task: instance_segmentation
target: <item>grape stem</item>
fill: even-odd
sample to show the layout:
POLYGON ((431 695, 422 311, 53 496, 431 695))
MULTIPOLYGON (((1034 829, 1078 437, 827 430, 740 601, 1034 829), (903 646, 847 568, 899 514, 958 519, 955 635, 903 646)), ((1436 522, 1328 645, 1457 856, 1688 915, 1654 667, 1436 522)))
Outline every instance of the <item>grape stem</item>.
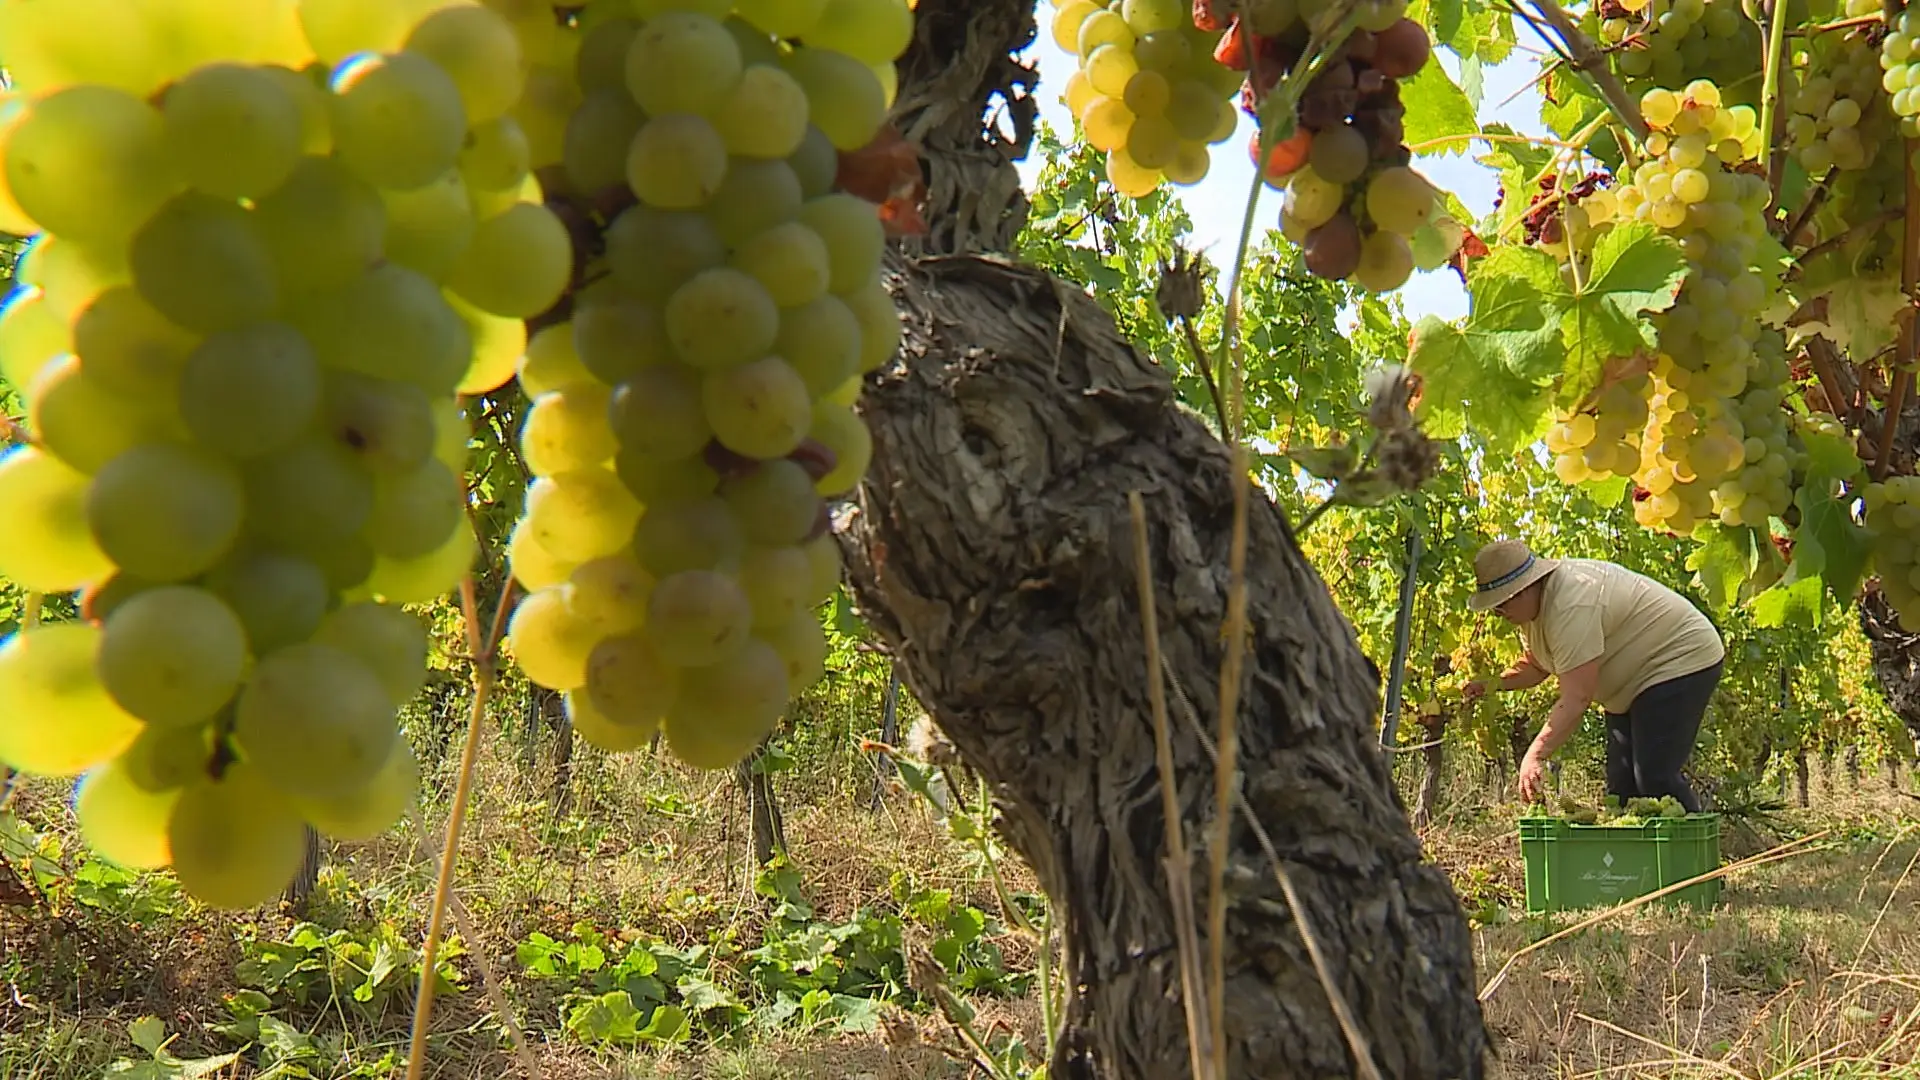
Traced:
POLYGON ((1179 319, 1183 334, 1207 389, 1224 433, 1228 422, 1226 406, 1207 350, 1202 343, 1190 317, 1182 313, 1179 319))
POLYGON ((1481 140, 1491 143, 1515 143, 1551 147, 1564 150, 1579 151, 1584 149, 1584 144, 1544 137, 1513 134, 1475 132, 1437 137, 1407 146, 1408 151, 1417 156, 1435 148, 1455 143, 1481 140))
POLYGON ((1845 245, 1858 237, 1872 232, 1901 217, 1904 213, 1903 209, 1896 208, 1883 211, 1865 220, 1858 222, 1833 237, 1811 246, 1798 256, 1794 265, 1786 275, 1787 281, 1795 280, 1803 273, 1805 265, 1815 258, 1845 245))
POLYGON ((1638 105, 1611 71, 1602 52, 1578 27, 1562 7, 1554 0, 1528 0, 1531 5, 1559 36, 1569 54, 1568 63, 1591 81, 1613 113, 1628 129, 1636 143, 1642 143, 1650 131, 1638 105))
POLYGON ((1830 170, 1819 179, 1809 191, 1806 202, 1782 232, 1780 238, 1784 243, 1791 244, 1817 212, 1831 193, 1831 184, 1838 170, 1830 170))
POLYGON ((1780 70, 1783 60, 1788 5, 1782 0, 1771 0, 1768 6, 1769 20, 1768 42, 1765 61, 1759 129, 1764 133, 1757 162, 1767 173, 1776 201, 1784 171, 1773 167, 1773 152, 1780 133, 1776 128, 1776 120, 1780 115, 1778 108, 1780 70))
POLYGON ((507 616, 512 608, 513 578, 506 578, 490 627, 482 638, 476 583, 470 572, 460 585, 461 606, 473 665, 474 688, 458 776, 449 813, 421 959, 421 975, 417 992, 408 1059, 407 1080, 421 1080, 424 1070, 436 978, 439 947, 444 933, 462 825, 471 793, 473 774, 488 704, 496 682, 498 645, 505 631, 507 616))
POLYGON ((18 419, 0 414, 0 445, 24 445, 30 443, 30 437, 18 419))
POLYGON ((1816 335, 1808 339, 1807 352, 1809 360, 1834 415, 1847 421, 1850 427, 1856 404, 1853 393, 1848 390, 1841 379, 1836 361, 1840 359, 1833 345, 1823 337, 1816 335), (1847 410, 1844 416, 1840 413, 1843 407, 1847 410))

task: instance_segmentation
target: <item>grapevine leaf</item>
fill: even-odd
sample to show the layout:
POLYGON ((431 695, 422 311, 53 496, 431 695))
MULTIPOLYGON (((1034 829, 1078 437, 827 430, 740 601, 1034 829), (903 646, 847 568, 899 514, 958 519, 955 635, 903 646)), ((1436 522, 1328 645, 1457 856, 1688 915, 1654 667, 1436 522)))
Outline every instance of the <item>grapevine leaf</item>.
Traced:
POLYGON ((1544 80, 1540 118, 1549 128, 1563 137, 1570 137, 1606 111, 1606 105, 1589 83, 1563 64, 1552 69, 1544 80))
POLYGON ((1460 86, 1470 104, 1477 110, 1484 102, 1484 63, 1478 54, 1468 54, 1460 58, 1460 86))
POLYGON ((1756 625, 1769 629, 1782 627, 1792 624, 1818 626, 1821 617, 1823 601, 1822 579, 1817 575, 1791 580, 1791 573, 1778 584, 1762 593, 1754 599, 1752 606, 1756 625))
POLYGON ((1844 435, 1837 435, 1804 427, 1800 433, 1807 454, 1806 485, 1825 487, 1822 481, 1851 480, 1858 476, 1862 468, 1855 441, 1844 435))
MULTIPOLYGON (((1535 177, 1548 167, 1553 154, 1549 148, 1526 141, 1503 140, 1491 143, 1486 152, 1477 158, 1481 164, 1498 171, 1501 190, 1504 196, 1500 206, 1494 213, 1495 225, 1489 233, 1503 233, 1523 216, 1530 204, 1526 194, 1535 177)), ((1492 122, 1483 130, 1490 135, 1513 136, 1517 133, 1508 125, 1492 122)))
POLYGON ((1581 486, 1596 504, 1604 507, 1619 505, 1626 496, 1630 488, 1628 477, 1615 475, 1605 480, 1584 482, 1581 486))
POLYGON ((1463 57, 1472 55, 1476 37, 1473 24, 1467 19, 1463 0, 1432 0, 1427 12, 1429 23, 1434 39, 1463 57))
POLYGON ((1739 600, 1743 586, 1752 576, 1755 566, 1755 544, 1763 542, 1752 527, 1709 526, 1707 537, 1688 557, 1687 567, 1697 573, 1700 585, 1715 611, 1722 614, 1729 612, 1739 600))
POLYGON ((1554 320, 1558 309, 1567 299, 1554 258, 1531 247, 1502 247, 1477 264, 1468 286, 1474 304, 1464 331, 1515 377, 1537 384, 1547 382, 1563 368, 1565 357, 1561 333, 1554 320))
POLYGON ((1428 63, 1410 80, 1402 84, 1401 99, 1406 109, 1403 141, 1410 146, 1443 139, 1450 140, 1434 147, 1429 152, 1444 154, 1464 154, 1470 147, 1469 140, 1457 137, 1479 133, 1475 110, 1467 96, 1438 63, 1428 63))
POLYGON ((1537 383, 1516 377, 1482 340, 1468 336, 1460 327, 1428 315, 1415 328, 1407 364, 1425 380, 1419 412, 1429 436, 1444 439, 1458 437, 1470 427, 1497 453, 1513 449, 1539 435, 1547 418, 1547 391, 1537 383))
POLYGON ((1647 222, 1632 222, 1609 231, 1596 242, 1588 278, 1574 296, 1561 321, 1567 348, 1566 373, 1559 396, 1565 404, 1580 401, 1598 386, 1609 360, 1638 353, 1653 346, 1652 329, 1643 315, 1671 307, 1686 271, 1686 260, 1680 245, 1647 222))
POLYGON ((1802 511, 1800 524, 1795 535, 1795 565, 1799 566, 1803 557, 1819 559, 1819 576, 1837 603, 1843 606, 1849 603, 1864 574, 1870 548, 1864 529, 1854 523, 1846 507, 1836 498, 1808 484, 1801 487, 1796 496, 1802 511))

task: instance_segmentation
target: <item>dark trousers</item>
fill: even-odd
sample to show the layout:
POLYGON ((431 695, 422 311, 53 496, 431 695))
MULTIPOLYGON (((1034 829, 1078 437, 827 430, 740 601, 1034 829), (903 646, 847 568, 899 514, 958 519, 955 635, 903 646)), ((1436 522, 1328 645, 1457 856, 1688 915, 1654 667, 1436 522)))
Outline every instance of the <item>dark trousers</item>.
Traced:
POLYGON ((1606 783, 1608 794, 1622 800, 1637 797, 1658 798, 1671 795, 1690 812, 1700 812, 1700 801, 1680 772, 1692 753, 1704 714, 1722 674, 1723 662, 1697 672, 1655 684, 1642 691, 1623 714, 1607 713, 1606 783))

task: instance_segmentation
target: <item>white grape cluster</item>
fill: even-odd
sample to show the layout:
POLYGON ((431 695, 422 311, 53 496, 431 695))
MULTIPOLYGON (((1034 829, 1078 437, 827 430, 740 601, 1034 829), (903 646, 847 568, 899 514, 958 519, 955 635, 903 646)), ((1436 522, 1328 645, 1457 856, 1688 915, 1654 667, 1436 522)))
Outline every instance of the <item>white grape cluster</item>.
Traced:
POLYGON ((1189 4, 1179 0, 1055 0, 1051 32, 1057 46, 1078 57, 1078 66, 1065 85, 1062 100, 1080 124, 1090 145, 1107 154, 1106 175, 1117 191, 1131 198, 1145 197, 1165 180, 1182 185, 1196 184, 1207 175, 1211 162, 1209 148, 1233 137, 1239 117, 1233 100, 1245 76, 1215 61, 1212 54, 1221 34, 1195 28, 1189 4))
POLYGON ((1598 19, 1598 38, 1610 49, 1614 64, 1630 93, 1643 93, 1647 88, 1681 86, 1692 76, 1731 86, 1753 85, 1742 91, 1757 99, 1759 80, 1749 79, 1754 57, 1764 49, 1760 30, 1742 9, 1741 0, 1675 0, 1671 3, 1654 4, 1649 0, 1605 0, 1593 6, 1598 19))
POLYGON ((1631 476, 1639 470, 1642 458, 1640 438, 1649 418, 1650 377, 1643 372, 1610 383, 1598 394, 1592 408, 1562 415, 1544 437, 1546 447, 1554 456, 1553 469, 1562 483, 1575 484, 1618 476, 1631 476))
POLYGON ((1808 50, 1797 57, 1801 69, 1816 73, 1805 77, 1788 97, 1787 135, 1790 147, 1810 177, 1818 179, 1834 168, 1846 173, 1866 169, 1875 162, 1883 142, 1895 139, 1885 106, 1878 103, 1883 94, 1874 44, 1863 30, 1843 34, 1819 34, 1808 50))
MULTIPOLYGON (((1579 204, 1595 231, 1617 221, 1646 220, 1682 242, 1689 270, 1675 305, 1657 318, 1659 351, 1650 371, 1645 426, 1638 438, 1639 458, 1630 475, 1645 494, 1634 504, 1637 522, 1685 534, 1711 518, 1730 525, 1759 525, 1787 508, 1794 462, 1778 391, 1788 377, 1782 338, 1759 322, 1778 284, 1757 266, 1769 194, 1764 178, 1728 168, 1754 154, 1759 134, 1752 109, 1742 106, 1723 108, 1716 86, 1699 79, 1680 92, 1656 88, 1642 96, 1642 112, 1650 126, 1649 157, 1617 188, 1596 190, 1579 204)), ((1626 455, 1613 446, 1604 452, 1609 472, 1620 473, 1626 455)), ((1556 464, 1563 478, 1580 470, 1556 464)))
POLYGON ((572 278, 572 242, 530 178, 526 138, 511 114, 522 92, 522 23, 475 3, 236 0, 218 7, 138 0, 113 27, 78 25, 62 4, 0 6, 0 27, 16 89, 0 131, 0 227, 37 235, 4 316, 7 349, 5 379, 26 393, 31 444, 0 460, 0 575, 39 593, 81 591, 82 619, 28 628, 0 645, 0 760, 30 773, 81 776, 76 807, 86 841, 111 859, 137 867, 171 866, 188 892, 215 906, 248 907, 272 897, 299 867, 306 823, 341 839, 380 834, 414 799, 416 766, 395 717, 425 681, 426 631, 397 605, 434 600, 467 575, 476 552, 461 484, 467 437, 455 394, 487 391, 511 379, 523 342, 520 320, 553 306, 572 278))
POLYGON ((830 0, 826 3, 665 0, 582 22, 574 61, 545 107, 567 113, 533 154, 537 169, 557 168, 573 198, 607 210, 603 252, 587 265, 568 320, 536 333, 519 374, 532 403, 519 442, 533 481, 508 550, 514 577, 530 591, 512 617, 506 643, 529 680, 562 693, 580 735, 610 751, 635 749, 661 731, 679 759, 702 768, 731 767, 773 729, 791 697, 823 677, 828 647, 817 609, 838 584, 841 564, 823 500, 852 490, 871 457, 870 435, 853 408, 862 375, 883 365, 897 349, 901 324, 880 276, 885 239, 879 206, 835 187, 841 157, 873 143, 890 101, 894 61, 911 40, 912 13, 903 0, 830 0))
POLYGON ((1906 627, 1920 626, 1920 477, 1900 476, 1868 484, 1861 492, 1865 526, 1871 542, 1874 562, 1884 595, 1906 627))
MULTIPOLYGON (((1879 61, 1882 72, 1881 86, 1890 96, 1890 104, 1899 121, 1902 136, 1908 138, 1920 137, 1920 13, 1907 6, 1887 28, 1886 37, 1881 41, 1879 61)), ((1850 0, 1849 9, 1856 3, 1864 3, 1864 0, 1850 0)))

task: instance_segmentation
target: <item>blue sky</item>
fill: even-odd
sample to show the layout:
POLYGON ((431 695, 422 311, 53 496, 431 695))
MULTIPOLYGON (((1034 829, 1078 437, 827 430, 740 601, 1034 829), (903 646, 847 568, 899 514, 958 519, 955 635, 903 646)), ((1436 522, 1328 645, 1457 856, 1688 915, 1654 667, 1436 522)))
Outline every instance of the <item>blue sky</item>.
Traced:
MULTIPOLYGON (((1194 222, 1193 242, 1221 266, 1230 261, 1243 217, 1245 194, 1253 180, 1253 166, 1246 149, 1255 124, 1243 113, 1235 137, 1214 147, 1210 174, 1196 186, 1173 189, 1194 222)), ((1499 121, 1524 134, 1544 135, 1548 132, 1539 117, 1539 97, 1533 90, 1522 93, 1506 106, 1499 106, 1538 73, 1537 61, 1526 52, 1516 51, 1506 63, 1484 70, 1484 96, 1479 109, 1481 124, 1499 121)), ((1486 144, 1475 142, 1473 154, 1422 157, 1414 164, 1435 183, 1454 192, 1475 215, 1492 211, 1498 176, 1473 160, 1486 144)), ((1073 130, 1072 118, 1058 97, 1075 65, 1075 57, 1057 48, 1047 27, 1053 8, 1043 5, 1037 13, 1041 30, 1026 57, 1037 60, 1042 80, 1038 94, 1042 118, 1064 137, 1073 130)), ((1428 313, 1449 319, 1466 313, 1467 298, 1457 276, 1448 268, 1428 273, 1417 272, 1401 292, 1410 321, 1428 313)), ((1265 188, 1256 217, 1262 228, 1277 226, 1280 194, 1265 188)), ((1023 184, 1031 186, 1043 164, 1036 154, 1018 165, 1023 184)), ((1443 48, 1434 54, 1450 74, 1458 75, 1457 61, 1443 48)))

